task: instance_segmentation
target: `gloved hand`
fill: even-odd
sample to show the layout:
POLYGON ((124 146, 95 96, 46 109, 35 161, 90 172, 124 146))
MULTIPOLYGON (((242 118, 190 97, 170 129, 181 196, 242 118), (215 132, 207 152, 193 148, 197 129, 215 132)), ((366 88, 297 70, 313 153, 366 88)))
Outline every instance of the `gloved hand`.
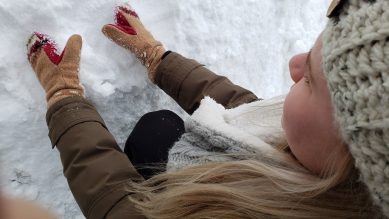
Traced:
POLYGON ((82 38, 78 35, 74 35, 70 37, 63 52, 59 55, 57 51, 55 42, 49 39, 49 37, 43 34, 37 33, 33 33, 27 44, 28 58, 42 86, 46 92, 46 97, 48 108, 60 100, 72 96, 84 96, 84 90, 79 81, 79 70, 80 56, 82 44, 82 38))
POLYGON ((164 48, 160 42, 155 40, 151 33, 145 29, 138 16, 128 3, 123 5, 116 8, 116 19, 115 24, 108 24, 103 27, 102 31, 108 38, 112 40, 119 45, 129 50, 136 55, 136 56, 141 62, 148 69, 148 73, 149 79, 153 82, 155 82, 155 78, 156 70, 161 61, 161 58, 165 52, 164 48))

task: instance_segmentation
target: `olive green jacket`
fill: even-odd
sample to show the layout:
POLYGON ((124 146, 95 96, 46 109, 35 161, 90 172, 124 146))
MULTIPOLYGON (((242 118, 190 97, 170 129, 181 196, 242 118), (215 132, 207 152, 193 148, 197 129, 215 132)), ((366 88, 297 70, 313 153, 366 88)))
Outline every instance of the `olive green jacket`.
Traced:
MULTIPOLYGON (((128 197, 132 196, 130 181, 139 182, 145 180, 137 172, 127 157, 122 151, 106 126, 103 120, 92 104, 80 97, 69 97, 58 102, 49 109, 46 117, 49 130, 49 136, 53 146, 56 146, 60 153, 64 174, 68 181, 69 186, 77 202, 86 218, 95 219, 106 218, 110 219, 139 218, 147 218, 136 210, 128 197)), ((171 53, 162 60, 157 70, 156 84, 176 101, 184 110, 190 114, 196 110, 204 96, 209 96, 227 108, 232 108, 258 99, 253 93, 230 82, 226 77, 218 76, 194 60, 187 59, 176 53, 171 53)))

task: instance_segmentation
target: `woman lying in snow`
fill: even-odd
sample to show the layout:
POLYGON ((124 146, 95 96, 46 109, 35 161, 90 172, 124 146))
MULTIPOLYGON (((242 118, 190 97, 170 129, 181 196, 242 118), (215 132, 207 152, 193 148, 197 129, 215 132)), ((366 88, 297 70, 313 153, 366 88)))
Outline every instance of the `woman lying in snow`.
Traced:
POLYGON ((388 131, 389 99, 388 91, 389 75, 388 51, 389 45, 389 2, 385 0, 350 0, 333 2, 329 11, 330 21, 310 52, 294 56, 290 61, 290 74, 295 83, 285 100, 281 98, 263 101, 247 90, 231 83, 227 78, 216 75, 197 62, 165 49, 144 27, 135 11, 126 4, 117 8, 115 24, 103 26, 103 33, 117 44, 131 51, 147 67, 150 79, 174 99, 185 110, 192 115, 185 123, 171 111, 160 111, 147 114, 139 121, 128 140, 123 153, 92 104, 84 99, 84 91, 78 79, 81 45, 81 37, 77 35, 71 37, 61 55, 57 54, 54 44, 44 35, 35 33, 28 43, 28 57, 47 95, 48 110, 47 117, 50 139, 60 152, 66 178, 81 209, 87 218, 334 218, 382 218, 389 215, 389 135, 388 131), (144 165, 166 163, 166 171, 159 172, 144 165))

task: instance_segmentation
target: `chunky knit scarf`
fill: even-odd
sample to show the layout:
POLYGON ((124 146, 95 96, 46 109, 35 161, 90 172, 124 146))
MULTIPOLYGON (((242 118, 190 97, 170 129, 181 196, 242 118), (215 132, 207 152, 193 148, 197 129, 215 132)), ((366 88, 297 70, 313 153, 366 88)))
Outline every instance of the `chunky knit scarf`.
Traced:
POLYGON ((249 159, 253 157, 257 154, 272 156, 275 152, 274 147, 281 147, 286 145, 286 140, 281 125, 281 120, 284 96, 280 96, 272 99, 245 104, 233 109, 226 109, 211 98, 207 97, 202 100, 199 108, 185 123, 186 132, 175 145, 171 148, 167 165, 167 171, 175 171, 185 167, 204 164, 208 162, 219 162, 245 159, 249 159))

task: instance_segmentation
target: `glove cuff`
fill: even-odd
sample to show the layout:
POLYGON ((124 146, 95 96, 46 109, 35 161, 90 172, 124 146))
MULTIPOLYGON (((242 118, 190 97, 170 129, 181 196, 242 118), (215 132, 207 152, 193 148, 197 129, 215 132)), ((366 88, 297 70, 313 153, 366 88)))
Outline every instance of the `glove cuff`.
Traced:
POLYGON ((147 61, 146 66, 148 70, 148 76, 150 80, 154 83, 155 83, 156 73, 156 71, 158 67, 162 60, 162 58, 166 51, 162 45, 162 44, 158 42, 158 45, 154 47, 147 61))
POLYGON ((83 88, 81 85, 77 85, 76 88, 69 89, 65 88, 58 91, 51 96, 48 96, 46 97, 47 101, 47 107, 49 108, 59 101, 68 97, 76 96, 85 97, 83 88))

